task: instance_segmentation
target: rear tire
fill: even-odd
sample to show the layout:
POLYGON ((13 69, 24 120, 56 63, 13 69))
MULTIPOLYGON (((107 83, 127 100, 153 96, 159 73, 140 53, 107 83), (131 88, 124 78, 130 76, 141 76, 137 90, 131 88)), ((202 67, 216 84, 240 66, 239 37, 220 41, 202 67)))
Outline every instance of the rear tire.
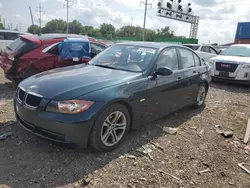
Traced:
POLYGON ((199 87, 199 89, 197 95, 195 105, 194 103, 193 108, 197 109, 201 108, 204 104, 205 102, 208 89, 208 88, 203 82, 199 87))
POLYGON ((97 118, 93 126, 90 137, 90 144, 91 146, 99 151, 104 152, 108 152, 113 150, 119 146, 122 142, 128 133, 129 128, 130 124, 130 116, 129 112, 127 108, 121 104, 116 103, 111 105, 105 109, 104 110, 97 118))

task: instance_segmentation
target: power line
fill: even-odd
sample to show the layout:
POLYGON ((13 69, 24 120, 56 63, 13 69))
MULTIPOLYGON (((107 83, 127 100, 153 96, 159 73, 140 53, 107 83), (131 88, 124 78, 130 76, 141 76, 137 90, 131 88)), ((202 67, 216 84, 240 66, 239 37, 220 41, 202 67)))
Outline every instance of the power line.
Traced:
POLYGON ((37 6, 37 11, 39 15, 39 20, 40 30, 40 34, 42 34, 42 13, 44 12, 43 9, 44 9, 41 5, 41 3, 38 8, 37 6))
POLYGON ((141 1, 140 3, 141 4, 139 5, 144 4, 145 8, 144 13, 144 17, 143 28, 142 39, 144 42, 145 38, 145 27, 146 21, 147 7, 150 6, 152 7, 152 5, 150 2, 149 4, 147 0, 144 1, 146 2, 141 1))

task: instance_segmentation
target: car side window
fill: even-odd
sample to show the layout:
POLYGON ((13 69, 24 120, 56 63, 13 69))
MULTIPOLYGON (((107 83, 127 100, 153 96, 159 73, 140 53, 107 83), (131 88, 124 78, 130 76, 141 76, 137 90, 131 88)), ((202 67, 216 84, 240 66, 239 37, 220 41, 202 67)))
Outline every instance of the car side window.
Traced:
POLYGON ((58 43, 56 44, 47 51, 45 52, 48 53, 49 53, 53 55, 59 55, 59 51, 58 47, 60 43, 58 43))
POLYGON ((217 54, 217 53, 214 49, 210 47, 210 52, 213 54, 217 54))
POLYGON ((167 67, 171 69, 172 70, 178 70, 178 61, 176 49, 172 48, 174 49, 167 49, 161 53, 157 61, 156 66, 157 64, 157 69, 161 67, 167 67))
POLYGON ((211 53, 210 50, 211 49, 207 46, 203 46, 201 49, 202 52, 211 53))
POLYGON ((92 43, 91 41, 91 52, 93 57, 101 52, 105 49, 106 49, 106 47, 102 45, 96 43, 92 43))
POLYGON ((199 57, 195 54, 193 53, 194 60, 195 62, 195 66, 201 66, 201 61, 199 57))
POLYGON ((182 66, 184 69, 187 68, 195 67, 196 64, 194 60, 193 52, 189 50, 180 48, 179 50, 180 54, 180 58, 181 60, 182 66))
POLYGON ((0 32, 0 40, 4 40, 4 33, 2 32, 0 32))
POLYGON ((10 33, 6 32, 5 35, 5 40, 14 40, 18 38, 18 34, 16 33, 10 33))

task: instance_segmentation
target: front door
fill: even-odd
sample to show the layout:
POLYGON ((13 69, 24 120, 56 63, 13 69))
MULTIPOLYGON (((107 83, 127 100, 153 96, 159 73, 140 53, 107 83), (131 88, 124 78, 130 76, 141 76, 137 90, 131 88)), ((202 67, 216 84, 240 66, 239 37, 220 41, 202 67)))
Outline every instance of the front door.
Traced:
POLYGON ((181 90, 183 86, 182 83, 183 75, 182 70, 179 69, 179 64, 177 56, 177 52, 175 48, 168 48, 162 52, 159 56, 154 68, 156 72, 156 70, 161 67, 166 67, 170 68, 173 72, 173 74, 168 76, 159 76, 159 75, 155 77, 149 78, 148 82, 147 103, 147 117, 151 120, 153 120, 172 112, 179 108, 180 104, 180 99, 182 96, 181 90))

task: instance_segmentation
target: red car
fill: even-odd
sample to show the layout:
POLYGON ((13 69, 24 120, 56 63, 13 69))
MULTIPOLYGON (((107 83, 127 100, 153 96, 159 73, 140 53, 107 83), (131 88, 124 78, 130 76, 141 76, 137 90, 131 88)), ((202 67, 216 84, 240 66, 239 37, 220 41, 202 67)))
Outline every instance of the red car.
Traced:
POLYGON ((41 72, 52 69, 87 62, 96 55, 108 46, 104 43, 91 37, 81 36, 82 35, 62 34, 45 34, 40 36, 32 35, 22 35, 14 41, 3 50, 0 55, 0 66, 4 71, 6 78, 17 83, 28 77, 41 72), (88 57, 82 57, 80 52, 83 52, 83 50, 88 57))

